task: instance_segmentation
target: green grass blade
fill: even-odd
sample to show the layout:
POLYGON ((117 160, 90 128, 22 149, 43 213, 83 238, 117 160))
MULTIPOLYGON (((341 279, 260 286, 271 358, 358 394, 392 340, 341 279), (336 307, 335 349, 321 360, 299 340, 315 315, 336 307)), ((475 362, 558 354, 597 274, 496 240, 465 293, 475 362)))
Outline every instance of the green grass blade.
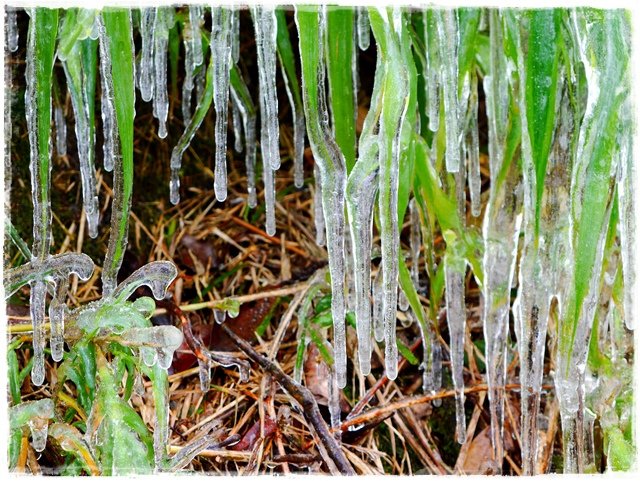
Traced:
POLYGON ((356 100, 354 96, 354 91, 352 66, 353 58, 356 54, 354 38, 354 10, 350 7, 327 7, 327 51, 326 49, 328 79, 331 103, 332 124, 336 142, 340 147, 344 155, 348 173, 352 170, 356 157, 356 100))
POLYGON ((528 42, 526 48, 527 53, 525 70, 524 91, 531 157, 535 174, 535 236, 537 237, 540 227, 540 211, 545 182, 546 169, 555 125, 557 84, 558 80, 560 50, 559 46, 562 39, 560 28, 563 12, 559 9, 545 9, 528 12, 529 27, 528 42))

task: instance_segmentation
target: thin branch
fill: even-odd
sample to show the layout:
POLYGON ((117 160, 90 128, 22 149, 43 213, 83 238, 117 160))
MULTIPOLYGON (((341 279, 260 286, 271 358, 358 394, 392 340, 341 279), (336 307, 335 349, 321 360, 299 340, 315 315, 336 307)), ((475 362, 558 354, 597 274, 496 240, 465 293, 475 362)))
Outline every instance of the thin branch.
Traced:
MULTIPOLYGON (((456 394, 454 390, 443 390, 435 394, 410 397, 379 407, 371 409, 359 415, 346 420, 342 422, 339 428, 342 431, 346 431, 349 427, 361 425, 361 424, 371 422, 376 419, 399 410, 426 403, 438 399, 452 397, 456 394)), ((485 383, 464 389, 465 394, 487 391, 488 387, 485 383)), ((521 390, 522 386, 519 384, 506 384, 504 390, 521 390)), ((543 390, 553 389, 554 385, 542 385, 543 390)))
POLYGON ((303 415, 316 431, 328 455, 343 475, 355 475, 355 471, 344 455, 340 446, 331 433, 321 414, 314 396, 307 388, 297 383, 276 365, 265 357, 256 352, 250 344, 238 336, 223 323, 222 329, 246 355, 274 377, 279 384, 302 406, 303 415))

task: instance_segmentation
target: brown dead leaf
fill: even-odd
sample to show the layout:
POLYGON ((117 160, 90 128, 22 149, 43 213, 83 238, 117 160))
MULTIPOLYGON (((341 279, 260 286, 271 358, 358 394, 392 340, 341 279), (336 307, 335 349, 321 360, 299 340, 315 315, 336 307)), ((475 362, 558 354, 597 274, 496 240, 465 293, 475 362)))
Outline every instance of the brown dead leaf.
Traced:
MULTIPOLYGON (((319 350, 314 343, 310 343, 307 349, 307 355, 303 367, 305 379, 305 383, 307 387, 314 395, 318 404, 327 406, 329 401, 331 372, 329 368, 322 358, 319 350)), ((342 391, 340 391, 340 407, 342 412, 346 412, 351 409, 342 391)))

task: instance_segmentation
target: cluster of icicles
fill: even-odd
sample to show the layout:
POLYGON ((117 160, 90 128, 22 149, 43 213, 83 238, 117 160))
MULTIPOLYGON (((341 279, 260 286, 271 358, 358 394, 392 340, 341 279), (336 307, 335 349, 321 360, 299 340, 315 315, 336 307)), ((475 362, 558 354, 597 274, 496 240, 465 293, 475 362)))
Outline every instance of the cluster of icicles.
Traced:
MULTIPOLYGON (((535 473, 537 450, 537 419, 541 393, 547 319, 553 297, 563 306, 571 267, 566 265, 572 254, 569 198, 586 187, 577 161, 571 171, 568 148, 572 135, 579 135, 578 158, 588 157, 597 121, 584 122, 579 131, 574 131, 566 87, 558 87, 557 124, 546 171, 554 173, 554 182, 545 188, 541 210, 551 214, 534 223, 536 182, 526 114, 528 101, 521 86, 527 66, 522 54, 516 63, 505 56, 504 13, 492 9, 479 15, 477 28, 490 30, 489 65, 483 80, 487 111, 490 186, 483 224, 482 291, 484 299, 483 313, 495 470, 499 472, 503 455, 502 429, 509 311, 513 310, 519 347, 523 424, 522 444, 525 475, 535 473), (507 161, 510 101, 520 105, 522 128, 521 164, 507 161), (523 253, 515 279, 519 234, 524 233, 523 253), (512 309, 509 290, 518 284, 518 295, 512 309)), ((318 7, 317 12, 317 58, 301 56, 301 69, 315 69, 315 93, 310 91, 308 76, 302 78, 303 111, 295 107, 293 87, 282 72, 294 116, 294 176, 296 188, 303 185, 304 124, 315 159, 315 222, 318 243, 327 245, 332 292, 333 338, 336 383, 342 389, 347 381, 345 312, 355 310, 358 344, 358 367, 365 376, 371 369, 372 338, 385 344, 386 375, 393 380, 397 374, 396 320, 398 307, 412 320, 419 316, 398 283, 399 236, 398 199, 400 156, 419 119, 401 100, 410 96, 406 46, 406 16, 400 8, 370 11, 383 19, 380 33, 388 50, 378 57, 371 106, 359 139, 357 163, 349 175, 330 123, 330 103, 325 90, 326 7, 318 7), (380 219, 381 264, 377 276, 371 281, 372 230, 376 201, 380 219), (383 84, 393 74, 394 93, 390 93, 383 84), (395 95, 395 109, 382 102, 395 95)), ((220 202, 227 198, 226 164, 228 107, 231 102, 236 151, 245 150, 249 207, 256 207, 256 109, 247 93, 231 81, 239 55, 239 10, 212 6, 211 61, 205 70, 201 38, 206 7, 191 5, 183 32, 186 74, 182 88, 182 108, 185 130, 171 156, 170 200, 179 203, 179 174, 182 156, 207 112, 199 106, 213 102, 215 113, 215 196, 220 202), (191 107, 194 88, 197 100, 195 113, 191 107)), ((425 47, 424 72, 428 127, 435 135, 444 120, 444 147, 435 141, 427 153, 433 166, 438 149, 444 149, 446 172, 454 175, 459 218, 464 222, 467 184, 474 218, 481 214, 481 188, 478 128, 478 75, 475 69, 466 73, 461 82, 456 60, 461 39, 458 12, 442 8, 425 17, 425 47)), ((275 175, 281 164, 276 83, 278 20, 274 8, 257 6, 251 8, 259 69, 260 140, 267 234, 275 234, 275 175)), ((173 7, 141 8, 140 17, 141 50, 135 78, 143 100, 152 101, 160 138, 167 136, 167 63, 168 33, 175 21, 173 7)), ((457 440, 465 442, 463 363, 466 313, 465 296, 466 260, 450 251, 444 256, 444 279, 452 377, 456 394, 457 440)), ((556 381, 564 426, 568 429, 584 390, 584 363, 597 292, 597 280, 590 288, 576 336, 577 348, 565 369, 558 367, 556 381)), ((627 293, 634 291, 634 235, 631 215, 634 196, 630 182, 632 171, 630 146, 624 142, 609 175, 626 180, 619 190, 622 260, 627 293)), ((85 209, 90 236, 96 237, 98 219, 93 144, 85 129, 87 99, 72 91, 85 209)), ((87 36, 99 38, 105 170, 112 171, 117 142, 108 41, 98 15, 87 36)), ((602 79, 585 50, 587 22, 579 12, 572 12, 572 26, 589 83, 585 119, 597 118, 602 79)), ((424 343, 424 389, 433 392, 441 388, 441 353, 434 319, 420 326, 424 343)), ((409 201, 411 279, 416 289, 420 283, 419 259, 426 218, 416 198, 409 201)), ((370 48, 369 10, 357 8, 353 42, 363 49, 370 48)), ((632 329, 633 297, 628 294, 624 300, 627 326, 632 329)), ((37 348, 34 381, 42 378, 42 354, 37 348)), ((34 246, 34 256, 49 252, 47 239, 35 239, 45 247, 34 246)), ((592 278, 599 279, 602 251, 599 247, 592 278)), ((566 85, 573 72, 561 72, 557 86, 566 85)), ((28 61, 26 85, 32 85, 33 68, 28 61)), ((9 31, 15 32, 15 18, 9 13, 9 31)), ((357 80, 357 55, 354 50, 352 69, 357 80)), ((296 10, 296 23, 301 30, 301 10, 296 10)), ((59 135, 64 120, 55 115, 59 135)), ((446 232, 446 244, 459 241, 446 232)), ((60 340, 52 329, 52 348, 60 340)), ((8 45, 18 45, 11 34, 8 45)))

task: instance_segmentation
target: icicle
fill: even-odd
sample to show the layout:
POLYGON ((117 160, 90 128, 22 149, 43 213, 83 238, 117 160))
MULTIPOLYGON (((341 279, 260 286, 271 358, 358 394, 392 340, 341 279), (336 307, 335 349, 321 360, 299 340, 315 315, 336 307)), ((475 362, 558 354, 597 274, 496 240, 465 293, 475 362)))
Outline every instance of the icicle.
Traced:
POLYGON ((314 163, 314 178, 315 182, 314 197, 314 214, 315 232, 316 236, 315 241, 318 246, 324 246, 326 241, 325 236, 326 231, 324 215, 322 205, 322 193, 321 176, 318 165, 314 163))
POLYGON ((370 374, 371 352, 371 304, 370 300, 371 284, 371 257, 373 210, 378 185, 377 164, 377 143, 372 141, 365 146, 361 145, 360 156, 349 178, 346 195, 351 240, 355 297, 355 311, 358 342, 358 357, 361 374, 366 375, 370 374))
POLYGON ((266 219, 265 230, 269 236, 274 236, 276 232, 275 209, 276 194, 275 187, 275 172, 277 171, 272 170, 268 164, 264 163, 263 166, 263 178, 265 202, 265 213, 266 219))
POLYGON ((54 120, 56 131, 56 148, 59 156, 65 156, 67 153, 67 128, 66 121, 64 115, 63 109, 59 106, 54 109, 54 120))
POLYGON ((96 238, 98 233, 99 209, 96 185, 95 162, 95 143, 94 126, 89 123, 90 107, 88 102, 93 102, 95 72, 86 72, 80 57, 95 55, 95 47, 88 39, 85 44, 79 44, 73 48, 71 57, 63 62, 63 66, 71 99, 75 122, 75 129, 82 184, 82 190, 83 204, 87 221, 88 233, 91 238, 96 238))
POLYGON ((208 361, 204 361, 198 358, 199 374, 199 378, 202 392, 207 393, 209 389, 211 382, 211 366, 208 361))
POLYGON ((156 17, 157 8, 152 7, 141 9, 140 33, 142 41, 140 67, 140 88, 141 96, 144 101, 150 101, 153 96, 154 81, 153 78, 154 69, 153 65, 154 61, 154 57, 153 53, 154 47, 154 28, 156 17))
POLYGON ((502 183, 498 182, 499 172, 491 172, 492 183, 483 226, 484 247, 483 270, 485 276, 483 290, 483 314, 488 391, 492 426, 492 444, 494 451, 494 473, 498 474, 501 469, 503 457, 503 412, 504 388, 506 373, 506 346, 508 333, 510 294, 513 283, 521 220, 522 198, 522 191, 519 168, 516 161, 512 160, 506 180, 502 183))
POLYGON ((468 163, 468 181, 471 204, 471 212, 474 217, 479 217, 481 212, 481 182, 478 125, 478 104, 477 75, 474 70, 471 77, 471 93, 469 99, 470 118, 466 136, 466 148, 468 163))
POLYGON ((278 109, 276 85, 276 45, 277 23, 274 8, 269 6, 253 6, 252 11, 256 36, 257 55, 260 91, 261 137, 261 147, 265 171, 269 167, 274 170, 278 169, 280 165, 279 144, 278 109))
POLYGON ((424 16, 425 24, 425 36, 427 72, 426 78, 427 90, 427 113, 429 120, 429 130, 436 133, 439 129, 440 105, 440 72, 441 68, 440 53, 438 48, 435 14, 434 9, 426 12, 424 16))
MULTIPOLYGON (((538 233, 536 237, 536 182, 527 117, 521 109, 523 161, 524 211, 524 249, 520 263, 518 296, 513 307, 520 360, 520 381, 522 385, 522 431, 523 471, 528 475, 535 474, 538 445, 538 427, 537 423, 542 385, 545 345, 550 305, 553 295, 558 299, 561 319, 571 279, 568 262, 572 255, 570 224, 571 213, 567 200, 571 198, 571 174, 572 162, 570 138, 573 127, 573 115, 563 74, 560 74, 558 84, 556 125, 554 138, 547 165, 544 191, 539 208, 540 215, 538 233)), ((524 76, 523 58, 518 58, 521 81, 524 76)), ((521 87, 519 100, 522 110, 525 106, 521 87)))
POLYGON ((368 49, 370 45, 370 27, 369 18, 368 14, 367 7, 357 7, 357 31, 358 45, 360 49, 364 51, 368 49))
POLYGON ((192 60, 193 60, 192 68, 194 71, 196 66, 202 65, 203 61, 202 39, 201 28, 204 21, 204 6, 195 4, 190 6, 189 7, 189 11, 190 25, 192 33, 191 37, 193 56, 192 60))
POLYGON ((229 75, 231 60, 231 25, 230 18, 231 10, 224 8, 212 7, 212 55, 214 59, 214 81, 213 85, 214 95, 214 106, 216 114, 215 125, 215 172, 214 189, 216 198, 220 203, 227 198, 227 178, 226 165, 227 133, 229 90, 229 75))
POLYGON ((242 122, 241 113, 235 101, 235 99, 232 103, 232 123, 234 135, 234 149, 237 153, 241 153, 243 149, 242 138, 242 122))
POLYGON ((99 38, 101 90, 101 110, 104 133, 103 158, 104 156, 104 168, 107 172, 111 172, 114 167, 115 158, 119 153, 118 135, 117 131, 116 116, 113 95, 113 82, 111 76, 111 56, 109 50, 108 39, 106 35, 102 17, 98 14, 96 21, 99 38))
MULTIPOLYGON (((50 182, 51 168, 50 132, 45 143, 40 137, 43 131, 49 132, 51 120, 51 84, 43 85, 47 77, 51 79, 54 57, 43 51, 43 44, 54 39, 57 25, 57 14, 53 17, 39 9, 34 8, 29 11, 30 18, 27 42, 25 108, 30 147, 30 165, 33 212, 33 229, 32 264, 45 262, 50 258, 51 228, 50 182), (38 31, 44 26, 48 31, 38 31), (41 151, 42 144, 46 145, 45 150, 41 151)), ((33 329, 34 362, 31 375, 33 384, 39 386, 45 380, 44 363, 45 331, 44 325, 46 286, 45 281, 37 280, 31 283, 30 306, 33 329)))
POLYGON ((231 56, 233 64, 237 64, 239 62, 240 52, 240 12, 239 7, 235 7, 231 9, 231 34, 230 32, 231 40, 230 38, 231 46, 231 56))
POLYGON ((463 373, 466 314, 464 291, 464 275, 465 267, 464 260, 454 259, 451 254, 445 254, 445 291, 447 318, 450 340, 451 371, 455 391, 456 407, 456 441, 462 445, 466 439, 466 422, 464 406, 464 386, 463 373))
POLYGON ((181 107, 184 125, 186 126, 190 121, 192 112, 191 108, 192 98, 192 93, 194 86, 194 75, 196 67, 194 56, 194 44, 193 37, 195 33, 191 21, 191 8, 197 8, 191 5, 189 19, 185 19, 183 31, 183 36, 185 73, 185 77, 182 86, 182 102, 181 107))
MULTIPOLYGON (((398 265, 399 245, 398 204, 399 168, 402 145, 402 138, 407 112, 406 105, 399 104, 393 109, 382 109, 382 116, 380 120, 379 187, 378 205, 380 214, 380 228, 382 260, 381 265, 383 280, 383 310, 385 338, 385 363, 386 375, 391 381, 397 377, 398 354, 396 340, 396 328, 398 293, 398 265), (389 125, 394 125, 395 129, 388 131, 389 125)), ((408 72, 396 72, 399 77, 398 91, 384 95, 390 95, 408 101, 409 95, 408 72)), ((387 24, 389 30, 386 34, 389 50, 393 47, 393 38, 397 33, 391 30, 391 25, 387 24)), ((387 66, 387 70, 401 67, 398 62, 387 66)), ((400 56, 400 52, 391 50, 390 56, 400 56)), ((394 20, 400 10, 394 9, 394 20)), ((403 27, 400 25, 395 25, 396 29, 403 27)))
POLYGON ((257 204, 257 199, 255 183, 256 143, 256 111, 247 88, 235 67, 231 73, 232 77, 238 74, 238 82, 232 82, 231 87, 231 91, 233 103, 239 110, 242 116, 243 126, 245 137, 245 161, 247 180, 248 206, 253 209, 257 204))
POLYGON ((291 106, 292 112, 294 132, 293 136, 294 144, 294 183, 295 187, 300 188, 304 186, 304 152, 305 124, 304 111, 301 104, 299 109, 296 105, 289 81, 283 66, 282 68, 282 76, 284 80, 287 95, 291 106))
POLYGON ((57 362, 63 359, 64 345, 64 324, 67 308, 65 303, 68 291, 69 283, 68 278, 62 277, 57 280, 55 294, 50 303, 49 308, 49 314, 51 330, 50 346, 52 359, 57 362))
POLYGON ((17 23, 17 12, 15 7, 5 7, 7 27, 6 26, 7 43, 9 51, 13 52, 17 51, 18 47, 18 37, 19 33, 17 23))
POLYGON ((33 325, 33 336, 34 360, 31 375, 32 383, 37 386, 41 386, 44 382, 45 378, 44 361, 44 350, 46 342, 45 331, 45 307, 46 283, 42 281, 37 281, 31 284, 30 299, 30 313, 33 325))
POLYGON ((45 450, 47 440, 49 420, 44 418, 36 417, 29 421, 28 423, 30 430, 32 439, 31 444, 33 448, 36 452, 41 452, 45 450))
POLYGON ((330 422, 332 429, 336 429, 334 436, 337 440, 341 440, 341 432, 340 428, 341 422, 341 409, 340 402, 341 390, 338 386, 335 370, 331 369, 330 374, 330 380, 328 405, 330 414, 330 422))
POLYGON ((140 354, 144 361, 149 366, 153 366, 157 361, 159 367, 166 370, 170 367, 175 350, 182 344, 183 340, 182 332, 177 328, 173 326, 156 326, 144 328, 133 328, 126 331, 121 335, 122 340, 124 344, 129 345, 139 346, 140 354))
POLYGON ((437 16, 437 29, 441 58, 446 60, 442 62, 441 71, 446 129, 446 167, 448 172, 458 172, 461 166, 460 162, 458 104, 458 71, 457 58, 458 28, 456 11, 452 9, 444 9, 434 12, 437 16))
POLYGON ((173 25, 173 16, 172 7, 157 7, 154 26, 154 76, 155 82, 153 100, 153 108, 154 116, 159 120, 158 135, 161 138, 165 138, 167 134, 166 124, 169 105, 167 87, 167 55, 169 30, 173 25))

